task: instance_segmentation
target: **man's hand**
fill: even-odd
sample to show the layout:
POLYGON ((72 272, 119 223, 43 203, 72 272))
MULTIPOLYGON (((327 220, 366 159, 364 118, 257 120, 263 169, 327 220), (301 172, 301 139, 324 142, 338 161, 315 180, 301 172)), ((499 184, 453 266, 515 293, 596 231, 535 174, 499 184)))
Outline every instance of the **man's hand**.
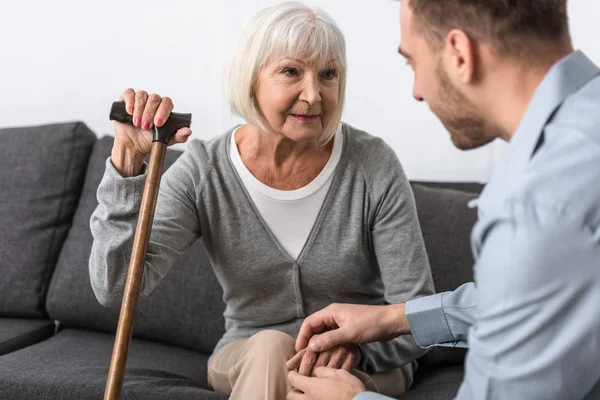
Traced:
POLYGON ((312 352, 322 352, 341 344, 350 343, 368 343, 376 341, 387 341, 401 335, 411 333, 405 314, 405 304, 396 304, 385 306, 375 306, 344 304, 333 304, 305 318, 296 341, 296 352, 308 348, 312 352), (320 335, 313 338, 316 334, 320 335))
POLYGON ((289 382, 295 390, 288 393, 287 400, 351 400, 358 394, 366 390, 364 386, 360 380, 346 371, 342 370, 323 367, 319 367, 314 370, 315 377, 306 377, 294 371, 290 371, 288 375, 289 382))
POLYGON ((307 349, 300 350, 294 357, 287 362, 288 369, 293 370, 297 370, 301 375, 308 376, 312 376, 313 368, 322 367, 327 367, 337 369, 342 369, 348 371, 357 366, 361 358, 361 353, 357 344, 346 344, 337 346, 323 352, 315 353, 307 349))

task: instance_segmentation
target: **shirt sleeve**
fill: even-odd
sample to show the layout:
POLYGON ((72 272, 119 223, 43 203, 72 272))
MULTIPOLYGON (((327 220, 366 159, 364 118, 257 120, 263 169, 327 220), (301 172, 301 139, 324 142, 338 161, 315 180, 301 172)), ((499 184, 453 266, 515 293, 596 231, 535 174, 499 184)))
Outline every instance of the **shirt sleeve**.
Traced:
POLYGON ((466 283, 453 292, 447 292, 408 301, 406 305, 406 314, 413 337, 418 345, 425 348, 433 346, 458 347, 468 347, 467 338, 468 330, 475 320, 478 309, 478 292, 475 283, 466 283))
MULTIPOLYGON (((414 298, 430 295, 434 293, 433 280, 417 215, 415 203, 411 187, 395 154, 390 151, 389 162, 384 169, 387 175, 385 179, 379 180, 377 193, 383 193, 376 198, 377 211, 371 230, 372 246, 379 267, 384 288, 385 301, 390 304, 401 303, 414 298)), ((409 363, 421 356, 425 351, 415 344, 412 335, 406 335, 387 342, 378 342, 360 345, 363 356, 359 367, 368 372, 380 372, 390 370, 409 363)))
MULTIPOLYGON (((119 304, 123 294, 146 176, 146 166, 140 176, 123 178, 114 167, 109 157, 106 163, 106 170, 97 192, 98 205, 91 217, 90 224, 93 242, 89 263, 91 285, 99 302, 106 306, 114 306, 119 304)), ((197 164, 186 151, 162 176, 150 239, 148 245, 141 290, 141 296, 147 296, 167 273, 178 257, 186 251, 200 235, 199 221, 196 209, 196 189, 199 185, 195 178, 199 175, 197 164)))
POLYGON ((579 217, 570 216, 568 211, 523 204, 511 204, 508 211, 482 222, 476 237, 482 237, 476 269, 477 273, 478 314, 469 331, 469 351, 466 359, 465 377, 457 398, 461 400, 474 399, 490 400, 497 399, 580 399, 585 397, 598 382, 598 362, 600 355, 600 231, 579 217))

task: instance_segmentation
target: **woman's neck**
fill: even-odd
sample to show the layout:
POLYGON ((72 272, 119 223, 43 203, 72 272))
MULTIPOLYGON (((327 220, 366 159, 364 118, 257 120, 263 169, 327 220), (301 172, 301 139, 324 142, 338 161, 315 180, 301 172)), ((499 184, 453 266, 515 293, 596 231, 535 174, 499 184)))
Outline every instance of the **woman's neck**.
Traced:
POLYGON ((316 141, 296 142, 284 136, 273 133, 263 133, 250 125, 245 125, 236 130, 235 139, 237 147, 243 162, 256 178, 267 185, 280 190, 294 190, 305 186, 317 177, 327 163, 331 155, 333 147, 333 139, 323 146, 316 141))

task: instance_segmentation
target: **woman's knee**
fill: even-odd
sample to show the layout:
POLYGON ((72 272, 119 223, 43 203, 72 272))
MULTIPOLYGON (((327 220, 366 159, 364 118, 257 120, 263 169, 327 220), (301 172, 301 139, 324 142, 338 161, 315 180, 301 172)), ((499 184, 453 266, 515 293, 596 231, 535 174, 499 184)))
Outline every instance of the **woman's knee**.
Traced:
POLYGON ((263 355, 269 355, 270 357, 277 356, 287 359, 291 358, 295 353, 295 340, 289 335, 283 332, 275 330, 263 330, 254 335, 248 342, 251 346, 250 351, 256 354, 263 355))

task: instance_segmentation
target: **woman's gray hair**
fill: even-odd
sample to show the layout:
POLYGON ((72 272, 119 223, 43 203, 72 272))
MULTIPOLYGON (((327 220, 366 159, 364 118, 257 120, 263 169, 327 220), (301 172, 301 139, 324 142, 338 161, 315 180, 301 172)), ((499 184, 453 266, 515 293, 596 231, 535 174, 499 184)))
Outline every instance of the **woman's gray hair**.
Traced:
POLYGON ((300 58, 321 68, 336 68, 339 83, 338 106, 329 125, 325 127, 322 143, 327 143, 335 134, 340 123, 345 99, 346 77, 347 64, 344 36, 333 19, 323 10, 311 8, 299 2, 286 2, 261 10, 245 25, 239 34, 238 42, 234 49, 225 82, 225 91, 233 113, 263 131, 268 131, 254 95, 260 71, 272 56, 283 56, 300 58))

